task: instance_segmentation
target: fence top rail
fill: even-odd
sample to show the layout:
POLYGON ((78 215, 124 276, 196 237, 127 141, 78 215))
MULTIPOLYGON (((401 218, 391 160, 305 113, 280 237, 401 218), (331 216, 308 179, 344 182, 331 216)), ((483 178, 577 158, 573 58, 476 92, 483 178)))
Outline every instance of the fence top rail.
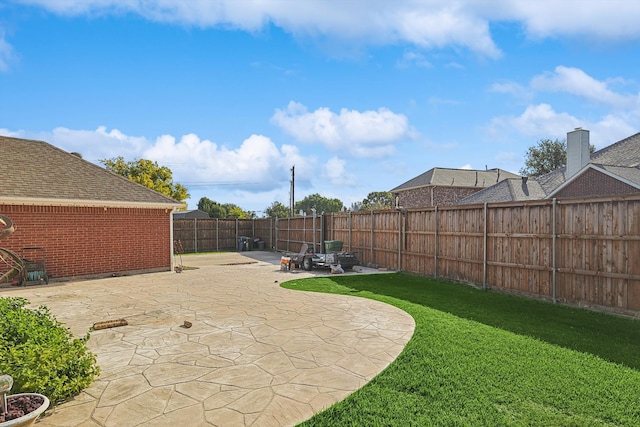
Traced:
MULTIPOLYGON (((370 215, 373 213, 385 214, 401 212, 403 213, 416 212, 421 212, 453 210, 464 210, 483 209, 485 205, 489 208, 500 208, 534 206, 545 206, 553 204, 553 199, 543 199, 539 200, 515 201, 482 203, 458 205, 443 205, 414 208, 398 208, 375 210, 362 210, 355 212, 351 211, 343 212, 331 212, 317 215, 316 220, 325 215, 331 215, 337 218, 344 218, 354 215, 370 215)), ((558 205, 568 205, 609 202, 640 202, 640 194, 630 194, 632 195, 614 196, 607 196, 584 198, 569 198, 555 199, 558 205)), ((295 220, 299 221, 312 220, 313 216, 305 216, 243 219, 199 218, 198 221, 240 222, 266 222, 274 220, 277 224, 280 221, 290 221, 295 220)), ((175 218, 173 222, 193 222, 194 218, 175 218)))

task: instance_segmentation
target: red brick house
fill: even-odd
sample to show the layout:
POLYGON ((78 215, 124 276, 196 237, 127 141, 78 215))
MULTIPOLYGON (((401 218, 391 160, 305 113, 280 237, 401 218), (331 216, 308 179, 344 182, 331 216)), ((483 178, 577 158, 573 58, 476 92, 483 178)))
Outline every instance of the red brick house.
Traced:
POLYGON ((391 190, 393 200, 395 207, 412 208, 417 208, 434 206, 453 205, 459 201, 477 192, 504 180, 512 178, 520 178, 518 175, 498 169, 482 170, 452 169, 444 168, 434 168, 398 186, 391 190))
POLYGON ((77 156, 57 148, 45 142, 0 136, 0 151, 2 155, 0 166, 2 181, 0 188, 0 214, 10 218, 15 226, 15 232, 1 241, 0 245, 19 254, 27 247, 39 247, 45 250, 47 274, 52 279, 128 274, 157 271, 170 271, 172 267, 172 212, 183 205, 179 202, 108 171, 77 156))
POLYGON ((492 202, 502 202, 564 198, 619 196, 640 193, 640 132, 591 154, 589 148, 589 131, 579 128, 567 133, 567 165, 542 176, 506 180, 463 199, 458 203, 465 204, 492 202))

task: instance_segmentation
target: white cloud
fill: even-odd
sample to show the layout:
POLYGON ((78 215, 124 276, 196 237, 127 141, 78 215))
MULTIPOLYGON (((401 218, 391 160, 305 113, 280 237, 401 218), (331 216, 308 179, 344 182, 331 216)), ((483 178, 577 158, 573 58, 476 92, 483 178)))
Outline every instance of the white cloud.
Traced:
POLYGON ((572 0, 549 0, 523 1, 503 0, 455 2, 448 0, 417 1, 413 0, 332 0, 309 0, 301 1, 279 0, 228 0, 206 1, 161 0, 23 0, 22 3, 41 6, 55 13, 67 15, 94 15, 129 12, 135 13, 150 20, 189 26, 235 28, 251 32, 258 32, 273 24, 298 37, 320 40, 345 41, 344 45, 367 44, 377 45, 407 43, 423 49, 461 47, 484 56, 496 58, 501 56, 501 51, 491 38, 490 25, 502 22, 520 22, 531 39, 561 36, 576 36, 610 40, 627 40, 640 38, 640 28, 637 24, 637 18, 640 14, 640 2, 625 0, 594 1, 572 0))
POLYGON ((638 102, 638 97, 621 95, 610 90, 606 82, 599 81, 590 76, 581 69, 562 66, 557 66, 553 73, 548 72, 533 78, 531 83, 531 87, 536 90, 543 90, 555 92, 565 92, 585 99, 619 108, 626 108, 631 107, 638 102))
POLYGON ((410 128, 406 116, 394 113, 386 108, 381 108, 376 111, 359 111, 342 109, 338 115, 327 108, 320 108, 310 113, 304 105, 291 101, 286 110, 278 109, 270 120, 299 141, 309 143, 320 143, 326 146, 328 150, 346 152, 359 157, 378 157, 392 153, 394 149, 394 143, 404 139, 413 137, 413 132, 410 128))
POLYGON ((356 182, 355 176, 347 171, 346 166, 346 161, 337 157, 331 157, 323 166, 322 171, 322 175, 324 179, 328 180, 331 185, 336 185, 344 187, 348 187, 355 186, 356 182))
POLYGON ((420 52, 405 52, 402 57, 397 63, 398 68, 406 68, 413 65, 420 68, 433 68, 433 66, 420 52))
POLYGON ((640 125, 640 95, 631 93, 622 93, 614 91, 611 87, 633 87, 634 83, 617 77, 598 80, 589 75, 581 69, 557 65, 553 72, 546 72, 532 78, 529 87, 524 87, 515 82, 497 83, 491 87, 492 92, 507 93, 524 99, 542 96, 545 92, 566 94, 604 107, 601 119, 576 117, 565 112, 558 112, 548 103, 530 104, 520 116, 503 116, 494 118, 486 130, 491 137, 497 140, 510 132, 535 138, 566 138, 566 132, 576 127, 581 127, 590 130, 592 143, 597 149, 637 132, 640 125), (615 114, 609 111, 614 110, 615 114))
POLYGON ((523 23, 529 36, 533 38, 543 38, 561 35, 577 36, 613 40, 622 40, 637 39, 640 35, 640 28, 637 24, 637 18, 640 14, 640 3, 635 1, 621 0, 594 1, 574 0, 561 0, 511 1, 505 0, 496 5, 492 2, 487 2, 488 6, 495 5, 494 17, 519 21, 523 23))
MULTIPOLYGON (((239 148, 229 149, 207 140, 200 140, 196 134, 184 135, 178 142, 173 136, 165 135, 157 139, 156 143, 144 153, 145 157, 170 166, 176 177, 182 177, 182 181, 189 181, 184 185, 213 186, 231 185, 235 188, 253 191, 269 191, 289 181, 291 165, 298 164, 308 166, 316 162, 312 159, 303 158, 295 147, 287 146, 280 151, 270 138, 260 135, 252 135, 243 141, 239 148)), ((297 175, 302 179, 308 179, 310 171, 304 167, 296 168, 297 175)))
POLYGON ((452 6, 448 0, 441 0, 428 2, 375 0, 355 1, 308 0, 297 2, 286 0, 243 0, 195 1, 173 0, 23 0, 23 3, 41 6, 55 13, 66 15, 96 15, 112 13, 133 12, 150 20, 189 26, 235 28, 251 32, 261 32, 268 24, 273 24, 298 37, 319 40, 342 41, 344 46, 408 43, 427 49, 457 46, 491 57, 498 57, 501 53, 492 40, 487 19, 474 13, 464 5, 452 6))
POLYGON ((8 71, 16 59, 14 50, 11 44, 7 43, 4 33, 0 28, 0 72, 4 72, 8 71))
POLYGON ((586 127, 576 118, 566 113, 558 113, 548 104, 529 105, 520 116, 509 116, 494 118, 489 127, 489 133, 495 137, 499 137, 503 133, 516 131, 519 134, 539 139, 542 138, 562 138, 568 131, 578 127, 586 127))
POLYGON ((533 94, 531 90, 515 82, 504 82, 500 83, 495 83, 488 89, 492 92, 499 93, 508 94, 514 97, 514 98, 527 100, 532 98, 533 94))
POLYGON ((496 58, 501 56, 501 52, 494 43, 490 36, 488 21, 467 11, 461 6, 454 3, 442 4, 435 8, 426 6, 418 8, 415 3, 401 12, 390 15, 396 17, 395 24, 397 28, 393 29, 399 34, 401 39, 426 48, 440 48, 452 45, 466 47, 472 51, 479 52, 490 57, 496 58))
POLYGON ((637 132, 636 128, 623 118, 617 115, 607 115, 597 122, 581 120, 565 112, 558 113, 548 104, 529 105, 520 116, 505 116, 494 118, 486 129, 489 136, 497 140, 503 135, 515 133, 529 138, 533 142, 543 138, 560 139, 566 139, 566 133, 577 127, 581 127, 590 131, 590 142, 598 149, 609 145, 637 132))
POLYGON ((0 129, 0 134, 15 137, 42 140, 66 151, 80 153, 85 160, 98 164, 99 160, 122 156, 126 161, 141 158, 152 160, 171 169, 175 181, 187 186, 202 187, 228 186, 229 189, 257 192, 271 191, 289 183, 291 166, 296 165, 296 180, 302 186, 307 185, 317 174, 317 161, 314 157, 303 157, 295 146, 283 145, 280 149, 267 137, 260 135, 252 135, 243 141, 239 148, 229 149, 207 140, 202 140, 195 134, 184 135, 178 140, 172 135, 162 135, 153 141, 143 137, 129 136, 116 129, 108 131, 106 127, 102 126, 94 130, 75 130, 59 127, 50 132, 33 133, 0 129))
POLYGON ((77 152, 86 160, 97 163, 101 159, 106 159, 121 156, 127 159, 139 158, 144 149, 152 144, 144 137, 126 135, 117 129, 109 131, 103 125, 94 130, 75 130, 62 127, 55 128, 51 131, 31 132, 21 130, 13 131, 6 129, 0 129, 0 134, 14 137, 44 141, 69 152, 77 152))

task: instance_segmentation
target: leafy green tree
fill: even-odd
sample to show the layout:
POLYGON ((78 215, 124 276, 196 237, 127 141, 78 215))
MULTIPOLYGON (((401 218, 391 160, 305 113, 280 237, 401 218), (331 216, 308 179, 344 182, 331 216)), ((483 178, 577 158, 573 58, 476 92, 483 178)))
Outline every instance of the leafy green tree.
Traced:
POLYGON ((104 159, 100 160, 107 170, 127 178, 132 181, 142 185, 183 203, 189 196, 187 188, 178 183, 174 183, 172 179, 172 172, 167 166, 159 166, 157 162, 152 162, 151 160, 141 159, 130 161, 125 161, 123 157, 119 156, 111 159, 104 159))
POLYGON ((235 219, 251 219, 255 217, 255 212, 250 211, 246 211, 242 209, 238 206, 234 204, 229 203, 223 205, 226 211, 226 218, 235 219))
POLYGON ((295 211, 298 212, 301 210, 311 215, 312 208, 315 208, 318 214, 325 212, 338 212, 342 210, 344 205, 340 200, 336 198, 332 199, 326 198, 317 193, 306 196, 303 200, 295 203, 295 211))
POLYGON ((557 139, 553 140, 547 139, 543 139, 538 142, 536 146, 529 147, 525 156, 525 166, 519 171, 522 176, 539 176, 550 172, 566 164, 566 141, 557 139))
POLYGON ((285 218, 289 217, 290 211, 289 213, 289 208, 280 202, 274 201, 270 206, 265 209, 265 217, 272 218, 285 218))
MULTIPOLYGON (((561 167, 566 164, 567 149, 566 140, 559 140, 541 139, 536 146, 529 147, 525 156, 525 166, 518 172, 524 176, 530 176, 534 177, 543 175, 561 167)), ((595 149, 594 145, 590 145, 590 152, 593 153, 595 149)))
POLYGON ((198 203, 198 209, 208 213, 211 218, 230 219, 251 219, 256 217, 256 213, 252 211, 245 211, 233 203, 221 204, 203 196, 198 203))
POLYGON ((371 192, 361 203, 359 206, 359 210, 377 210, 388 209, 392 208, 392 196, 391 192, 371 192))
POLYGON ((225 208, 221 204, 214 201, 206 197, 202 197, 198 202, 198 209, 208 213, 210 218, 226 218, 227 213, 225 208))

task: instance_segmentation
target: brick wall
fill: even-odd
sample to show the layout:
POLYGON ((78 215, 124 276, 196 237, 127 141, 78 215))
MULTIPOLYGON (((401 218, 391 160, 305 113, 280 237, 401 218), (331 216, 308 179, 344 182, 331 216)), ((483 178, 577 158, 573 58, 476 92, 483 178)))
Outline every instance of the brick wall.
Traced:
POLYGON ((23 247, 41 247, 45 249, 47 273, 51 278, 62 278, 82 276, 96 276, 146 271, 168 271, 171 267, 170 211, 162 209, 110 208, 83 207, 24 206, 0 205, 0 213, 10 218, 14 223, 16 230, 12 235, 0 241, 0 245, 20 254, 23 247))
POLYGON ((434 206, 443 206, 454 205, 458 201, 471 195, 484 188, 454 187, 422 187, 417 189, 408 190, 398 193, 400 205, 405 208, 418 208, 434 206), (432 190, 433 192, 433 204, 432 201, 432 190))
POLYGON ((640 192, 637 188, 622 182, 594 169, 588 169, 576 179, 556 194, 555 197, 559 198, 580 197, 615 196, 631 194, 640 192))

